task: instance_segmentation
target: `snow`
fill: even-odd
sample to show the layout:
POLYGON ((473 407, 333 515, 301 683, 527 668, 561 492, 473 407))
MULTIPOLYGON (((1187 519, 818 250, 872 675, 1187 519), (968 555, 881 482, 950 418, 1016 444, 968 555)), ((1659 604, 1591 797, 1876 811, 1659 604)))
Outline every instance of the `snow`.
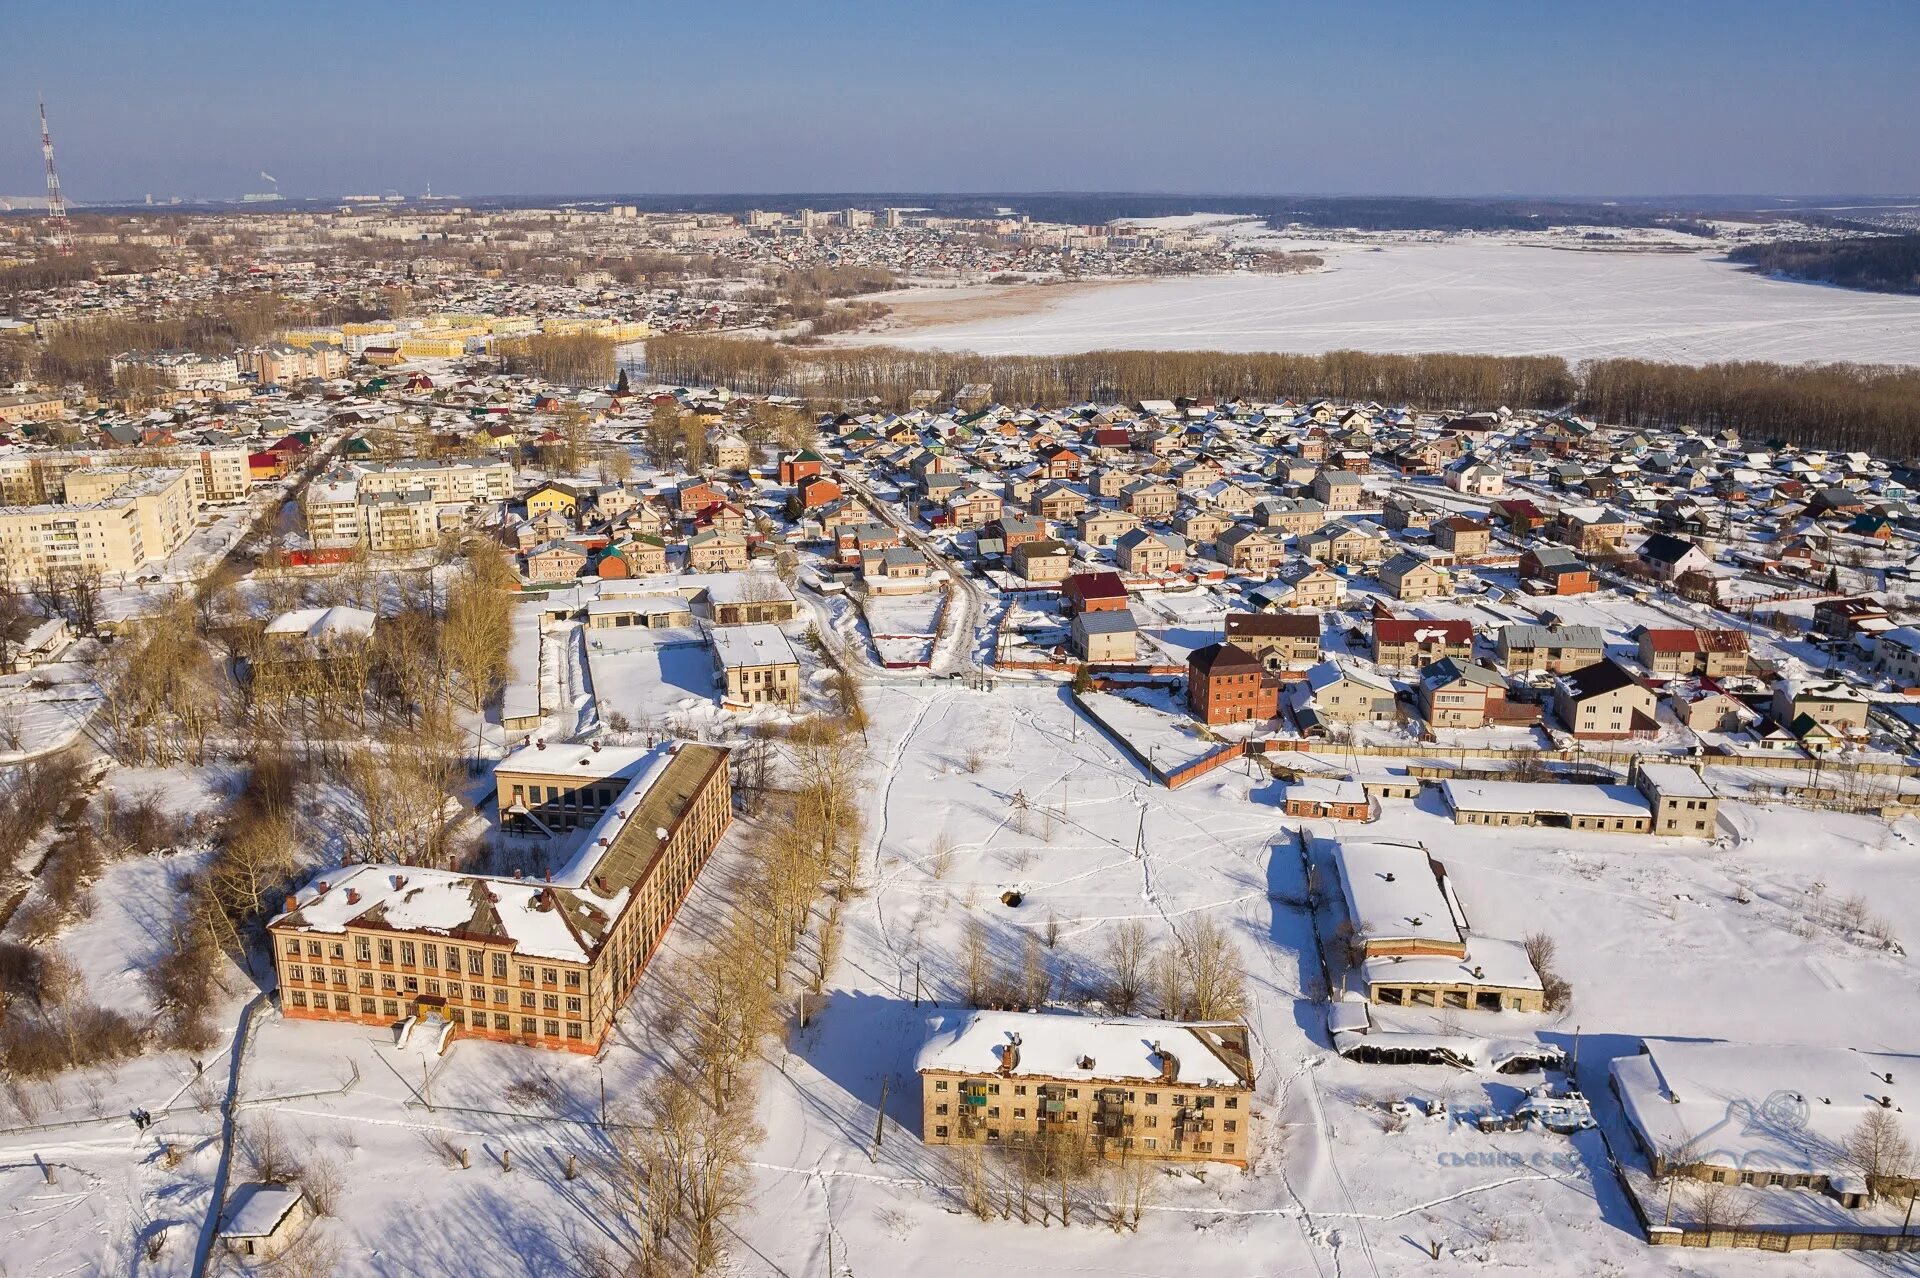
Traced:
POLYGON ((1560 355, 1569 359, 1641 358, 1688 363, 1740 360, 1920 363, 1920 298, 1842 290, 1757 276, 1706 253, 1579 252, 1467 239, 1428 244, 1390 243, 1373 249, 1339 248, 1329 253, 1329 270, 1296 275, 1195 277, 1115 285, 1067 295, 1040 313, 887 333, 886 342, 910 348, 1042 355, 1115 348, 1321 352, 1336 350, 1560 355))
POLYGON ((1235 1072, 1193 1028, 1179 1022, 1139 1018, 1088 1017, 1040 1013, 977 1011, 931 1018, 931 1034, 916 1060, 916 1069, 993 1076, 1040 1076, 1071 1081, 1142 1081, 1197 1087, 1240 1085, 1235 1072), (1010 1068, 1005 1052, 1016 1044, 1018 1049, 1010 1068), (1170 1077, 1162 1070, 1169 1063, 1174 1067, 1170 1077))

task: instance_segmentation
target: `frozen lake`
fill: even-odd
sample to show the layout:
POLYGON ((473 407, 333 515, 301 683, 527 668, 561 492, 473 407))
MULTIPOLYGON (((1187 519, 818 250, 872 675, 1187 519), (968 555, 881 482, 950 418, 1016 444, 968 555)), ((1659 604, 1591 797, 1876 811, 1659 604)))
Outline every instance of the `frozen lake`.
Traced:
POLYGON ((963 350, 994 354, 1059 354, 1107 348, 1317 352, 1336 350, 1560 355, 1572 360, 1628 357, 1690 363, 1726 361, 1920 363, 1920 297, 1857 292, 1754 276, 1708 254, 1582 252, 1471 240, 1332 249, 1327 270, 1307 275, 1181 278, 1060 291, 1057 300, 1039 289, 1039 310, 960 323, 933 323, 863 338, 913 348, 963 350))

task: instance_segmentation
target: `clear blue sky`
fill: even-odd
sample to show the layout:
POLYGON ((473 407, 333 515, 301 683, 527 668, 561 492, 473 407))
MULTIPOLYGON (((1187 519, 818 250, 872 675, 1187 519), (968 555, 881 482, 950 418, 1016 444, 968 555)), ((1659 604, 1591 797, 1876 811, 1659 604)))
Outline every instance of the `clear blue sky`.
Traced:
POLYGON ((287 0, 4 0, 0 5, 0 195, 42 189, 33 95, 46 92, 65 192, 80 202, 143 194, 224 197, 263 187, 263 168, 293 197, 397 189, 486 194, 615 192, 1096 190, 1443 194, 1902 193, 1920 190, 1920 2, 1905 0, 1326 3, 937 0, 707 0, 703 3, 287 0))

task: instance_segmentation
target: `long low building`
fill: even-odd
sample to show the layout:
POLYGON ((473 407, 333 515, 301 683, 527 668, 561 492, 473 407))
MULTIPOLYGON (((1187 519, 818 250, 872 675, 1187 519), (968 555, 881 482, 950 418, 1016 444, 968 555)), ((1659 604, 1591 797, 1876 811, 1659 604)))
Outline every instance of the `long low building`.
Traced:
MULTIPOLYGON (((1633 1136, 1655 1177, 1678 1175, 1720 1184, 1827 1192, 1851 1208, 1866 1204, 1869 1188, 1849 1150, 1855 1129, 1870 1115, 1887 1114, 1909 1147, 1920 1147, 1920 1094, 1910 1094, 1920 1073, 1920 1058, 1833 1047, 1779 1046, 1721 1042, 1647 1040, 1638 1055, 1617 1057, 1609 1065, 1610 1083, 1623 1108, 1633 1136)), ((1899 1203, 1920 1184, 1910 1166, 1884 1179, 1879 1189, 1899 1203)))
POLYGON ((1635 769, 1632 784, 1596 784, 1446 779, 1441 785, 1442 795, 1457 825, 1550 826, 1580 830, 1653 834, 1664 837, 1712 837, 1716 826, 1719 800, 1711 786, 1693 768, 1680 764, 1644 763, 1635 769))
POLYGON ((923 1141, 936 1145, 963 1143, 1012 1146, 1059 1138, 1081 1141, 1094 1153, 1113 1158, 1129 1152, 1152 1159, 1224 1162, 1244 1166, 1248 1160, 1254 1071, 1245 1024, 1086 1017, 1060 1013, 976 1011, 944 1016, 915 1062, 923 1090, 923 1141))
POLYGON ((1473 935, 1443 866, 1432 859, 1422 844, 1360 839, 1335 841, 1331 846, 1337 878, 1353 932, 1347 958, 1356 966, 1371 1003, 1387 1005, 1442 1007, 1488 1011, 1541 1011, 1544 1006, 1544 985, 1520 943, 1473 935))
POLYGON ((281 1011, 290 1018, 386 1026, 412 1020, 411 1028, 592 1054, 596 1052, 696 877, 731 821, 729 752, 721 747, 677 742, 607 758, 611 772, 591 748, 523 749, 500 765, 508 787, 541 788, 540 801, 564 812, 584 812, 588 796, 598 813, 570 861, 544 881, 369 862, 326 873, 300 890, 268 925, 279 980, 281 1011))

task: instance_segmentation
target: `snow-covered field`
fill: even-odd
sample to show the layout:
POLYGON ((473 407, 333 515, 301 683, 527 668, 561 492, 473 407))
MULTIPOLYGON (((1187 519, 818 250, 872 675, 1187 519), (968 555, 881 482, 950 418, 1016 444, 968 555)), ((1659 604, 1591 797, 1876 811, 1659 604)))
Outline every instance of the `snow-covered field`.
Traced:
POLYGON ((1572 360, 1629 357, 1691 363, 1737 360, 1920 363, 1920 298, 1857 292, 1754 276, 1708 253, 1582 252, 1463 239, 1327 249, 1328 270, 1298 275, 1201 277, 1149 281, 1062 293, 1040 312, 888 333, 883 340, 906 347, 1004 354, 1054 354, 1107 348, 1319 352, 1338 350, 1562 355, 1572 360))

